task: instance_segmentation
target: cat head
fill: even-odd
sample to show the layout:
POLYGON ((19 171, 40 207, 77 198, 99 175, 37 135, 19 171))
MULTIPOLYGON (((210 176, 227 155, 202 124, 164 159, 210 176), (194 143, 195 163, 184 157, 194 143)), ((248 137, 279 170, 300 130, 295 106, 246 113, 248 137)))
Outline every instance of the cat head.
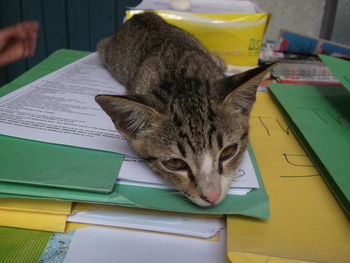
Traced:
POLYGON ((219 80, 211 83, 193 79, 185 79, 176 83, 167 83, 146 95, 132 95, 124 96, 102 95, 96 96, 96 101, 111 118, 116 128, 127 140, 134 152, 145 160, 153 171, 164 178, 181 191, 188 199, 201 206, 212 206, 222 202, 234 178, 234 170, 238 165, 246 148, 248 140, 248 120, 250 111, 255 99, 256 89, 263 78, 271 69, 273 65, 259 67, 246 72, 219 80))

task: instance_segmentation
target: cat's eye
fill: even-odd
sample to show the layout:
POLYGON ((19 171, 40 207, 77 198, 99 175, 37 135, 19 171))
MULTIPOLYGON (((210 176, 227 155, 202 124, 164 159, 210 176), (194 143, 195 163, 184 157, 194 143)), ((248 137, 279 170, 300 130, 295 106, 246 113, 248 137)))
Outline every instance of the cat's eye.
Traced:
POLYGON ((219 158, 221 160, 219 161, 224 161, 230 158, 235 155, 236 151, 237 151, 238 145, 236 142, 235 144, 233 144, 225 148, 222 151, 219 158))
POLYGON ((178 158, 173 158, 163 162, 163 165, 167 168, 171 170, 177 171, 182 170, 186 170, 187 168, 187 163, 182 160, 178 158))

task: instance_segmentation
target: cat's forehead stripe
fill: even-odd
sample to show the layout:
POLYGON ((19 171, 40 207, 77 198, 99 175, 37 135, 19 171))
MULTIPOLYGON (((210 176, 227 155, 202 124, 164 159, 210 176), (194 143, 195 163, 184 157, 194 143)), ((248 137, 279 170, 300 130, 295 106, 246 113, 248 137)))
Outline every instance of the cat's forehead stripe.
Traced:
POLYGON ((181 131, 179 134, 180 137, 185 139, 192 150, 194 154, 195 152, 196 154, 196 150, 193 145, 193 144, 190 139, 189 137, 185 132, 181 131))
POLYGON ((211 106, 211 104, 209 98, 208 99, 208 118, 211 122, 215 120, 213 119, 217 116, 216 115, 211 106))
POLYGON ((219 162, 219 174, 222 175, 223 173, 223 167, 222 162, 219 162))
POLYGON ((185 159, 186 157, 186 151, 184 147, 181 143, 177 142, 177 146, 180 152, 185 159))
POLYGON ((215 134, 216 128, 214 125, 211 125, 211 126, 208 133, 209 141, 209 145, 211 149, 212 147, 212 139, 214 132, 215 134))
POLYGON ((177 127, 181 127, 182 126, 182 122, 178 115, 178 114, 175 113, 173 117, 173 121, 174 123, 177 127))
POLYGON ((217 137, 217 142, 220 149, 223 147, 223 138, 221 134, 218 134, 217 137))

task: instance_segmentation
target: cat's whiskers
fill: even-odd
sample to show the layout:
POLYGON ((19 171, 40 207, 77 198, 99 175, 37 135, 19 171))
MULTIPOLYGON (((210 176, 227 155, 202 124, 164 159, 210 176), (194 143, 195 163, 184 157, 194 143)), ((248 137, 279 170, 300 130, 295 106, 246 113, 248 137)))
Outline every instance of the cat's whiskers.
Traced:
POLYGON ((186 196, 185 194, 179 191, 174 191, 172 192, 168 192, 168 194, 173 195, 186 196))

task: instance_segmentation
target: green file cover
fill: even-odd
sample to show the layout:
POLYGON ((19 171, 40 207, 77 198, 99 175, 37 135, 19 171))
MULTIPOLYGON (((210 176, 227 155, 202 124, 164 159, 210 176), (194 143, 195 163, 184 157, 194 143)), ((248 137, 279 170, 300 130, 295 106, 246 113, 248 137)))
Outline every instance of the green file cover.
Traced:
POLYGON ((331 71, 349 92, 350 90, 350 61, 349 61, 334 57, 325 55, 318 55, 321 59, 328 67, 331 71))
MULTIPOLYGON (((126 206, 178 212, 213 214, 239 214, 266 219, 269 217, 269 200, 256 163, 252 149, 249 147, 250 156, 258 178, 260 188, 254 189, 244 196, 228 195, 222 203, 214 207, 205 208, 197 206, 179 194, 176 190, 160 189, 146 187, 123 185, 116 185, 113 180, 113 190, 107 193, 82 187, 71 187, 72 180, 67 180, 73 176, 77 176, 77 185, 94 170, 97 174, 91 177, 91 182, 100 183, 105 173, 117 173, 122 161, 122 155, 113 153, 31 141, 3 136, 0 136, 0 158, 4 157, 8 151, 7 149, 13 142, 20 147, 25 147, 27 152, 17 159, 26 158, 26 166, 21 164, 16 170, 20 171, 25 168, 28 172, 34 168, 38 171, 42 170, 44 175, 49 170, 55 175, 55 179, 60 180, 60 175, 65 181, 66 188, 56 184, 57 187, 46 187, 49 185, 40 182, 46 177, 37 176, 36 184, 23 184, 15 183, 9 180, 0 180, 0 197, 10 197, 63 200, 120 205, 126 206), (49 147, 53 155, 51 164, 62 159, 63 167, 58 163, 53 166, 46 165, 43 161, 49 158, 46 151, 49 147), (26 153, 33 152, 32 147, 37 147, 37 153, 41 154, 41 147, 46 150, 39 156, 31 160, 26 153), (86 160, 80 164, 71 161, 81 159, 84 153, 86 160), (68 170, 74 171, 71 176, 63 175, 68 170), (96 169, 90 167, 97 164, 96 169), (70 156, 64 157, 68 152, 70 156), (27 146, 22 146, 23 142, 27 146)), ((5 87, 5 91, 0 88, 0 96, 5 94, 30 82, 25 78, 29 75, 33 75, 32 81, 84 56, 86 52, 67 50, 59 50, 43 62, 5 87)), ((9 157, 5 157, 8 162, 14 164, 9 157)), ((2 162, 0 168, 4 170, 2 162)), ((27 175, 24 170, 23 175, 27 175)))
POLYGON ((269 88, 277 103, 300 141, 308 153, 310 157, 348 216, 350 216, 350 179, 349 175, 350 171, 350 164, 349 160, 350 154, 350 94, 343 86, 324 86, 302 85, 270 84, 269 88))
MULTIPOLYGON (((123 156, 115 153, 52 144, 22 139, 0 135, 0 182, 6 182, 72 189, 104 193, 112 192, 119 171, 123 156)), ((0 89, 0 97, 1 97, 14 90, 32 82, 88 54, 87 52, 77 52, 61 51, 54 54, 10 83, 0 89)))
POLYGON ((200 207, 192 203, 180 195, 176 194, 176 190, 159 189, 146 187, 122 185, 116 185, 115 190, 110 193, 106 194, 46 187, 40 187, 28 185, 21 185, 10 183, 0 183, 0 197, 9 197, 64 200, 73 201, 120 205, 132 207, 169 211, 192 213, 213 214, 238 214, 266 219, 269 219, 269 200, 266 192, 253 154, 251 153, 252 160, 258 179, 260 188, 255 189, 243 196, 233 195, 228 195, 223 202, 216 206, 207 208, 200 207))

